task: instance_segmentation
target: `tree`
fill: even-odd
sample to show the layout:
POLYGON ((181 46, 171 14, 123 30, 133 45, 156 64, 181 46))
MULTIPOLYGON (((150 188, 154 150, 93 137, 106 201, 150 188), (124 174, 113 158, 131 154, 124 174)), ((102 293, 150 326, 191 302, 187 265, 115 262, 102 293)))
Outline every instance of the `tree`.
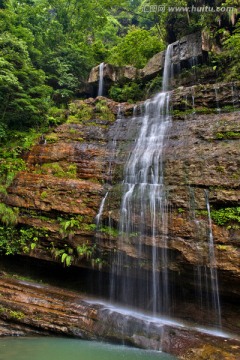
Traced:
POLYGON ((155 54, 163 49, 163 42, 155 35, 151 35, 150 31, 134 27, 131 27, 125 37, 121 39, 118 45, 112 49, 108 61, 111 63, 118 65, 132 65, 138 68, 142 68, 151 57, 155 54))
POLYGON ((45 80, 45 76, 43 71, 35 69, 32 65, 26 45, 23 41, 8 33, 3 33, 0 37, 0 96, 1 124, 5 124, 10 128, 21 128, 38 125, 44 120, 48 105, 50 92, 51 90, 48 86, 44 85, 45 80))

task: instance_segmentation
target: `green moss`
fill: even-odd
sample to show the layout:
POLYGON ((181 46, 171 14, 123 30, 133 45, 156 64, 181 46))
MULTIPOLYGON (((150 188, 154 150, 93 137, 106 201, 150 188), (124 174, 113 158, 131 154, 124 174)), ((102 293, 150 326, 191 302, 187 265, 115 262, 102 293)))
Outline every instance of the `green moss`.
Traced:
POLYGON ((4 314, 4 313, 9 317, 15 320, 22 320, 25 316, 25 314, 23 312, 10 309, 7 308, 1 305, 0 308, 0 314, 4 314))
POLYGON ((70 114, 68 118, 67 123, 79 123, 84 120, 90 120, 93 116, 93 107, 92 107, 81 100, 77 101, 72 103, 70 103, 69 108, 70 114))
MULTIPOLYGON (((227 228, 239 228, 240 224, 240 207, 233 207, 229 208, 222 208, 217 210, 215 209, 211 209, 211 217, 214 222, 218 225, 223 226, 227 226, 227 228)), ((207 216, 208 214, 206 210, 200 210, 202 211, 197 211, 198 214, 207 216)))
POLYGON ((215 109, 213 109, 205 107, 197 107, 195 110, 196 113, 199 114, 210 114, 215 112, 215 109))
POLYGON ((172 115, 175 117, 180 117, 180 118, 184 117, 188 115, 192 115, 193 113, 193 109, 188 109, 184 111, 180 110, 174 110, 172 111, 172 115))
POLYGON ((218 250, 225 251, 229 249, 229 246, 225 245, 216 245, 216 247, 218 250))
POLYGON ((99 229, 100 232, 110 236, 113 237, 118 237, 119 235, 119 231, 116 229, 108 226, 104 226, 99 229))
POLYGON ((19 311, 10 310, 8 311, 9 315, 12 319, 21 320, 25 317, 25 314, 23 312, 19 311))
POLYGON ((70 128, 69 131, 70 134, 74 134, 73 135, 78 133, 78 131, 76 129, 72 128, 70 128))
MULTIPOLYGON (((57 163, 46 163, 36 170, 37 173, 46 174, 50 174, 56 177, 59 177, 75 179, 77 178, 77 165, 74 163, 70 164, 67 166, 63 167, 60 163, 56 162, 57 163)), ((44 199, 46 196, 47 195, 45 191, 41 194, 41 198, 44 199), (43 194, 44 192, 44 196, 43 194)))
POLYGON ((219 132, 216 134, 216 138, 220 140, 223 139, 240 139, 240 132, 238 131, 228 131, 226 132, 219 132))
POLYGON ((82 229, 86 231, 95 231, 96 229, 96 224, 84 224, 81 226, 81 230, 82 229))
POLYGON ((224 173, 225 171, 225 170, 224 166, 216 166, 216 170, 221 173, 224 173))
POLYGON ((48 196, 48 195, 47 191, 43 191, 40 196, 42 200, 46 199, 48 196))
POLYGON ((79 122, 80 122, 78 117, 74 115, 69 115, 68 118, 67 123, 70 124, 79 124, 79 122))
POLYGON ((66 114, 66 109, 63 109, 55 107, 51 107, 48 111, 48 117, 47 115, 48 125, 51 126, 57 126, 63 123, 66 119, 65 112, 66 114))
POLYGON ((104 100, 99 100, 96 102, 95 109, 96 113, 96 117, 102 120, 113 121, 115 120, 115 116, 114 115, 107 105, 107 102, 104 100))
POLYGON ((57 134, 55 133, 50 133, 52 134, 47 134, 45 137, 45 138, 48 144, 49 143, 54 143, 58 141, 58 139, 59 139, 57 134))
POLYGON ((8 206, 3 203, 0 203, 0 221, 4 224, 8 226, 11 225, 15 225, 18 221, 19 209, 17 208, 13 208, 8 206))
POLYGON ((231 105, 226 105, 228 106, 225 106, 222 108, 221 109, 222 112, 227 112, 225 113, 239 111, 240 109, 240 108, 237 108, 231 105))

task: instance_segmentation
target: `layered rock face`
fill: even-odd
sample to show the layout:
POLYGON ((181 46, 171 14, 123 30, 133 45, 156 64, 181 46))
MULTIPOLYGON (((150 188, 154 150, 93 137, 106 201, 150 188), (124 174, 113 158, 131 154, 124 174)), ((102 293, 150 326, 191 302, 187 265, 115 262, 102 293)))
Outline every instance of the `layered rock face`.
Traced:
MULTIPOLYGON (((165 51, 163 51, 158 53, 151 58, 143 69, 137 69, 133 66, 116 66, 109 64, 104 64, 103 73, 105 91, 107 91, 112 84, 120 81, 122 82, 138 80, 145 82, 152 79, 162 73, 164 67, 165 51)), ((184 37, 172 44, 173 48, 172 64, 177 72, 182 67, 189 67, 193 65, 191 62, 200 63, 206 62, 208 53, 212 48, 208 40, 205 35, 198 32, 184 37)), ((95 66, 90 72, 88 82, 88 91, 96 96, 99 79, 99 66, 95 66)))
POLYGON ((207 359, 216 359, 237 360, 240 346, 239 341, 227 338, 217 338, 210 334, 205 334, 194 328, 189 327, 189 325, 180 323, 168 323, 145 316, 134 314, 129 314, 120 309, 91 303, 75 292, 66 291, 59 288, 2 277, 0 281, 1 296, 0 301, 0 336, 48 335, 55 334, 75 337, 83 339, 112 341, 146 349, 161 350, 176 355, 180 359, 207 359))
MULTIPOLYGON (((111 271, 112 255, 122 251, 132 262, 132 267, 141 260, 143 271, 151 271, 150 257, 152 244, 147 232, 142 240, 145 247, 142 258, 138 260, 138 234, 134 234, 124 242, 120 240, 118 229, 124 167, 141 125, 141 117, 130 118, 132 113, 140 114, 142 105, 122 104, 119 113, 119 104, 101 97, 84 101, 76 101, 69 114, 68 121, 46 136, 46 144, 36 144, 26 157, 27 170, 18 174, 9 188, 4 200, 7 205, 20 208, 19 226, 43 229, 36 247, 27 255, 51 261, 62 261, 66 266, 66 257, 75 266, 101 268, 107 272, 111 271), (108 191, 97 230, 95 221, 102 201, 108 191), (116 121, 117 114, 121 113, 116 121), (66 256, 62 257, 65 250, 66 256)), ((206 191, 210 201, 213 224, 212 228, 215 247, 216 266, 218 270, 220 295, 226 301, 237 302, 239 298, 239 219, 238 205, 240 196, 239 183, 239 140, 240 136, 239 103, 239 84, 222 84, 175 89, 171 94, 173 120, 164 149, 164 169, 165 183, 168 191, 169 213, 168 235, 169 273, 172 284, 179 284, 179 299, 194 292, 196 269, 209 269, 209 222, 206 204, 206 191)), ((163 245, 159 237, 156 244, 160 249, 163 245)), ((203 293, 207 291, 203 283, 203 293)), ((176 303, 176 312, 180 313, 176 303)), ((161 263, 157 271, 161 271, 161 263)))

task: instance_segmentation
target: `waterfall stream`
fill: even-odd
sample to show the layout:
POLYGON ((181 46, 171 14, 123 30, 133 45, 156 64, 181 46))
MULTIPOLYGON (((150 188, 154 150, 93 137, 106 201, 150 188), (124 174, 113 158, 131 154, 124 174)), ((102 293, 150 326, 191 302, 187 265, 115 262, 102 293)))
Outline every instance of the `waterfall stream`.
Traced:
POLYGON ((220 90, 216 87, 214 87, 215 92, 216 104, 217 107, 216 108, 217 113, 221 113, 221 110, 219 106, 219 101, 218 90, 220 90))
POLYGON ((164 149, 167 132, 171 124, 171 118, 169 110, 170 95, 168 91, 171 72, 171 60, 172 48, 170 44, 165 55, 165 61, 163 78, 162 91, 153 98, 146 101, 141 119, 141 126, 139 135, 125 167, 125 175, 123 185, 123 192, 120 213, 120 252, 113 261, 111 290, 112 298, 125 303, 132 303, 139 305, 147 304, 148 309, 155 313, 159 311, 168 312, 169 307, 168 274, 167 238, 168 220, 168 206, 164 178, 163 164, 164 160, 164 149), (151 277, 138 276, 141 271, 142 263, 148 254, 151 260, 148 265, 151 270, 151 277), (126 254, 126 250, 129 246, 134 253, 135 265, 126 254), (148 241, 152 249, 151 255, 147 247, 148 241), (123 276, 124 280, 118 281, 117 276, 123 276))
POLYGON ((103 94, 103 89, 104 85, 103 76, 104 63, 101 63, 99 66, 99 79, 98 92, 98 96, 102 96, 103 94))
POLYGON ((108 195, 108 191, 103 198, 101 202, 99 210, 97 215, 96 216, 95 221, 96 219, 96 223, 97 229, 98 229, 101 219, 102 214, 104 209, 105 202, 108 195))
POLYGON ((218 277, 216 265, 216 262, 214 246, 214 241, 212 228, 212 224, 210 208, 208 192, 206 191, 205 190, 206 205, 208 214, 209 236, 208 242, 209 250, 209 268, 210 272, 211 290, 211 295, 212 299, 211 303, 212 307, 213 307, 217 325, 221 326, 221 312, 219 294, 218 281, 218 277))

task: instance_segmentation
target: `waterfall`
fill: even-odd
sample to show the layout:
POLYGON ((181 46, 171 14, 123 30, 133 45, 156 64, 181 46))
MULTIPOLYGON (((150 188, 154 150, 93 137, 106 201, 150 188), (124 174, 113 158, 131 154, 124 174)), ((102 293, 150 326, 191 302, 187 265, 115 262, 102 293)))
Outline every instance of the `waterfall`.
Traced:
POLYGON ((194 114, 196 113, 195 104, 195 89, 193 85, 191 88, 192 102, 193 115, 194 114))
POLYGON ((143 115, 141 115, 141 126, 139 135, 125 167, 125 173, 119 223, 120 241, 118 254, 113 260, 111 290, 111 298, 125 303, 146 308, 154 313, 161 311, 167 313, 169 308, 168 260, 167 251, 168 207, 163 168, 164 158, 164 149, 167 132, 171 124, 171 117, 169 111, 170 95, 168 91, 171 72, 171 62, 172 46, 168 45, 165 57, 162 91, 153 98, 145 102, 143 115), (127 256, 130 250, 132 257, 127 256), (143 267, 147 269, 144 273, 143 267))
POLYGON ((95 221, 96 219, 96 225, 98 229, 100 223, 101 217, 103 212, 106 199, 108 195, 108 192, 107 192, 101 202, 99 210, 97 215, 96 216, 95 221))
POLYGON ((232 98, 232 102, 234 110, 236 110, 238 108, 239 100, 238 94, 236 88, 235 84, 233 83, 232 82, 231 88, 232 98))
POLYGON ((212 224, 210 208, 208 192, 206 191, 205 190, 206 208, 207 206, 208 218, 208 222, 209 228, 208 233, 209 261, 210 278, 211 284, 211 290, 212 304, 216 318, 217 325, 221 326, 221 312, 219 296, 218 279, 217 268, 214 247, 214 241, 212 229, 212 224))
POLYGON ((98 96, 102 96, 103 94, 103 87, 104 85, 103 76, 104 62, 100 64, 99 67, 99 79, 98 92, 98 96))
POLYGON ((216 103, 217 109, 216 107, 217 113, 219 113, 221 112, 220 106, 219 108, 219 104, 218 91, 219 90, 216 86, 214 87, 215 93, 216 103))

